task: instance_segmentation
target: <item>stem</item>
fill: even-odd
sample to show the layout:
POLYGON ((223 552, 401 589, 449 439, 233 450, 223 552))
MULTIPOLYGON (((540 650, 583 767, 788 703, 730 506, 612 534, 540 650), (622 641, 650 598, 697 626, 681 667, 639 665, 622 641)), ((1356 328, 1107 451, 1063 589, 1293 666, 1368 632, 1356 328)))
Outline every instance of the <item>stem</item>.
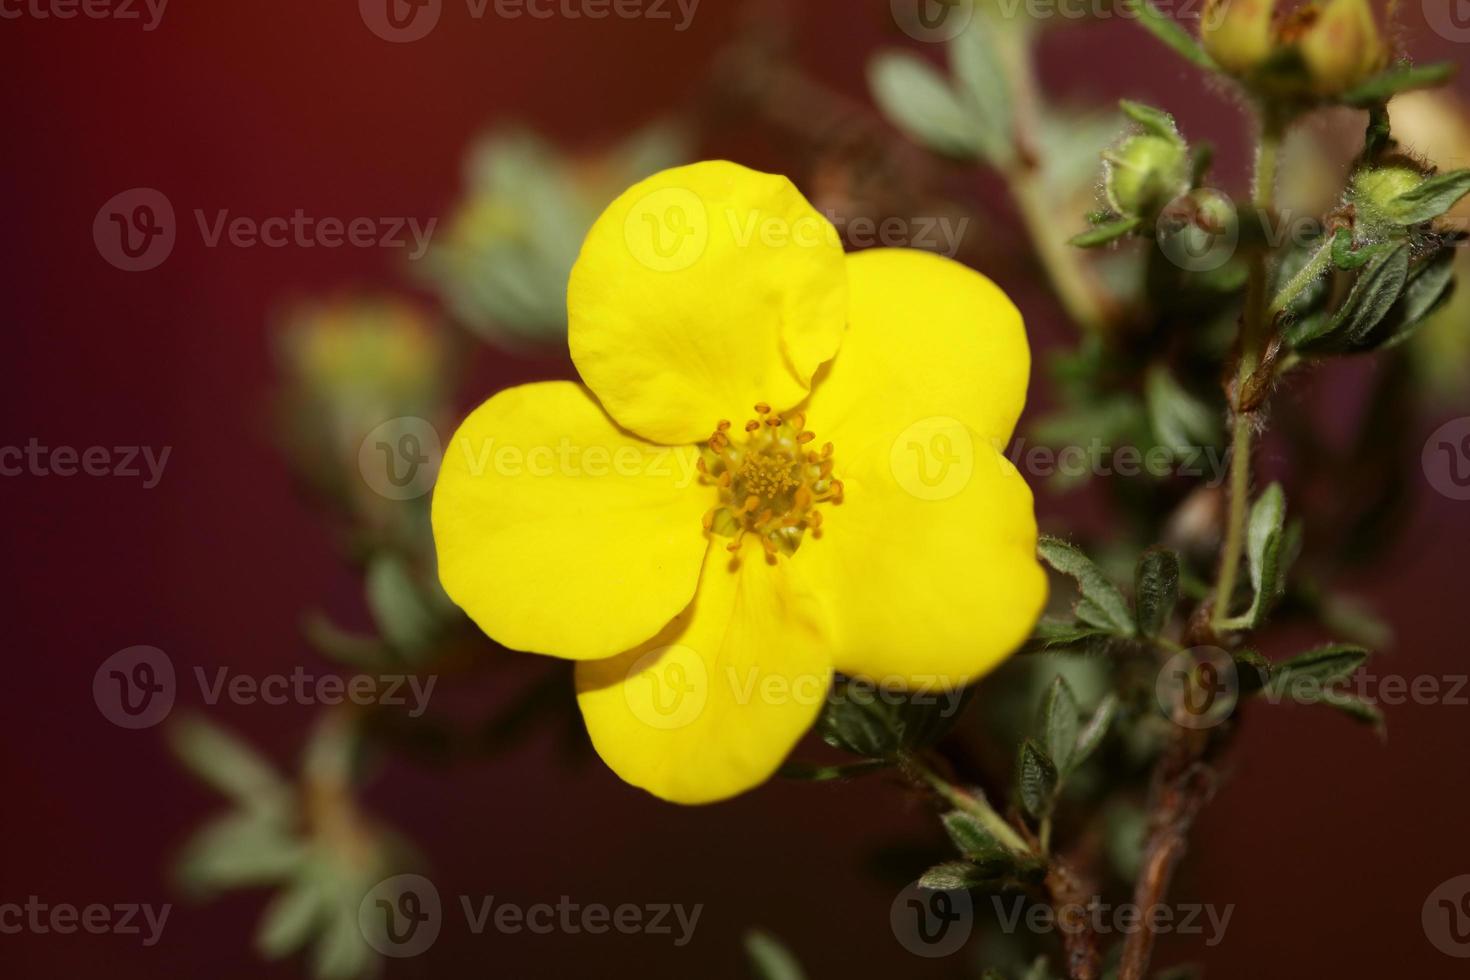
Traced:
MULTIPOLYGON (((1239 403, 1241 395, 1257 367, 1265 347, 1270 320, 1267 315, 1266 279, 1268 270, 1265 253, 1255 249, 1251 256, 1241 339, 1241 353, 1235 388, 1228 519, 1218 578, 1213 617, 1218 628, 1228 618, 1245 541, 1245 531, 1251 472, 1252 418, 1239 403)), ((1277 166, 1283 130, 1281 122, 1268 113, 1263 117, 1252 195, 1253 204, 1259 220, 1266 220, 1274 203, 1277 166)))
POLYGON ((906 768, 928 785, 949 804, 975 817, 999 841, 1010 850, 1018 854, 1032 854, 1032 849, 1016 830, 1000 816, 983 797, 962 790, 940 776, 918 758, 911 755, 905 755, 902 760, 906 768))
POLYGON ((1329 238, 1293 278, 1287 282, 1270 305, 1267 316, 1273 319, 1280 315, 1309 286, 1320 277, 1332 261, 1333 247, 1333 239, 1329 238))

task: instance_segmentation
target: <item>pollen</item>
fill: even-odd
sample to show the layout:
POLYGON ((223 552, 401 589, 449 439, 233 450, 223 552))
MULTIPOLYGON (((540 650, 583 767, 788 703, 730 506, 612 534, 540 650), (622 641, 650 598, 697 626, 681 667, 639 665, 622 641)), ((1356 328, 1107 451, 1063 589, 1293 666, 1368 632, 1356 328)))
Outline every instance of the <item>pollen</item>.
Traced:
POLYGON ((732 422, 722 419, 701 450, 699 466, 701 481, 715 489, 719 502, 703 516, 704 529, 732 539, 727 549, 737 552, 748 534, 756 537, 770 562, 779 554, 794 554, 808 532, 820 538, 823 516, 817 505, 842 503, 843 484, 833 476, 835 450, 829 441, 818 452, 808 448, 816 436, 805 429, 805 417, 798 412, 784 417, 763 403, 754 406, 758 417, 745 422, 743 431, 732 437, 732 422))

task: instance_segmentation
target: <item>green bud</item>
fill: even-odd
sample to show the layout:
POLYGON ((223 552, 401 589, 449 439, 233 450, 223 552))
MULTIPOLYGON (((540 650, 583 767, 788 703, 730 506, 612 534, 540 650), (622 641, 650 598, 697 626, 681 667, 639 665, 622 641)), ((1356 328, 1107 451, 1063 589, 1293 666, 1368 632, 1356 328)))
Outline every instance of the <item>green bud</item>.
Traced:
POLYGON ((1200 26, 1201 45, 1225 71, 1238 77, 1248 75, 1270 55, 1274 45, 1273 28, 1276 0, 1207 0, 1200 26))
POLYGON ((1405 194, 1420 186, 1427 177, 1416 168, 1400 163, 1360 170, 1353 175, 1349 197, 1356 210, 1359 224, 1377 233, 1399 225, 1394 219, 1394 203, 1405 194))
POLYGON ((1115 149, 1104 154, 1106 167, 1105 188, 1109 204, 1119 214, 1151 220, 1171 201, 1188 192, 1190 188, 1191 168, 1187 147, 1182 140, 1149 134, 1140 134, 1129 137, 1115 149))

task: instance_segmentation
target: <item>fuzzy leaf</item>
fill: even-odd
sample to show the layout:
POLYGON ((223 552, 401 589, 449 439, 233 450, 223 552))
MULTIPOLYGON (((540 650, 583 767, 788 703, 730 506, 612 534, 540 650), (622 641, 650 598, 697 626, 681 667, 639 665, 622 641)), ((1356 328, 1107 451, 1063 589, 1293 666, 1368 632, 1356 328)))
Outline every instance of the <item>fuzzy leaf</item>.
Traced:
POLYGON ((325 910, 323 893, 310 878, 303 876, 278 894, 267 907, 257 931, 255 945, 261 956, 269 960, 276 960, 291 954, 304 945, 316 930, 325 910))
POLYGON ((1142 224, 1142 219, 1135 217, 1128 217, 1104 223, 1073 236, 1069 241, 1072 246, 1083 248, 1098 248, 1123 238, 1142 224))
POLYGON ((1135 600, 1137 621, 1143 636, 1157 637, 1167 624, 1179 598, 1180 562, 1177 554, 1165 548, 1150 548, 1141 558, 1135 571, 1135 600))
POLYGON ((1023 743, 1019 752, 1018 771, 1018 782, 1019 794, 1024 810, 1031 816, 1038 819, 1050 812, 1059 777, 1056 766, 1043 749, 1032 739, 1027 738, 1023 743))
POLYGON ((946 831, 958 850, 970 860, 982 863, 1010 860, 1011 854, 975 816, 960 810, 954 810, 945 814, 942 819, 946 831))
POLYGON ((1124 0, 1124 10, 1159 41, 1196 66, 1215 71, 1216 65, 1191 34, 1170 17, 1161 11, 1149 0, 1124 0))
POLYGON ((1434 87, 1442 84, 1453 76, 1456 70, 1453 62, 1441 62, 1416 67, 1405 62, 1369 79, 1339 97, 1343 103, 1361 108, 1368 108, 1386 102, 1398 93, 1414 89, 1434 87))
POLYGON ((1109 693, 1100 703, 1091 718, 1078 734, 1074 753, 1071 762, 1074 770, 1089 758, 1102 743, 1116 716, 1118 709, 1118 701, 1115 695, 1109 693))
POLYGON ((955 81, 961 97, 970 107, 977 137, 984 155, 994 163, 1003 164, 1014 156, 1013 139, 1012 104, 1005 69, 996 44, 995 26, 988 17, 974 16, 966 29, 949 43, 949 58, 955 81))
POLYGON ((1080 723, 1080 711, 1073 693, 1065 678, 1059 675, 1053 679, 1044 698, 1041 719, 1041 731, 1048 753, 1061 775, 1069 771, 1077 740, 1080 723))
POLYGON ((1447 212, 1463 197, 1470 192, 1470 169, 1461 169, 1431 177, 1412 190, 1400 195, 1389 202, 1385 209, 1396 221, 1406 226, 1432 220, 1447 212))
POLYGON ((1119 104, 1124 114, 1137 123, 1148 133, 1179 143, 1183 141, 1173 116, 1163 110, 1141 103, 1124 99, 1119 104))
POLYGON ((1084 553, 1063 541, 1050 537, 1042 537, 1038 543, 1038 553, 1043 560, 1057 571, 1069 576, 1077 581, 1082 598, 1078 605, 1078 616, 1091 625, 1108 629, 1125 636, 1134 636, 1136 629, 1130 609, 1122 594, 1084 553))
POLYGON ((805 974, 795 956, 782 942, 763 930, 752 929, 744 936, 744 946, 747 957, 757 980, 805 980, 805 974))

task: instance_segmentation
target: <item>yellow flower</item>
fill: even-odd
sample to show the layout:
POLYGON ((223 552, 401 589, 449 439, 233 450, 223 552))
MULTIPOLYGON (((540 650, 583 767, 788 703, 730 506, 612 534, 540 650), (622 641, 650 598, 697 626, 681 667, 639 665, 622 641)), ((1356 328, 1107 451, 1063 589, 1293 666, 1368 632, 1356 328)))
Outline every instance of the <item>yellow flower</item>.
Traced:
POLYGON ((1384 68, 1388 63, 1389 51, 1382 39, 1373 9, 1368 0, 1329 0, 1319 13, 1306 20, 1299 44, 1302 57, 1308 68, 1314 92, 1324 95, 1335 95, 1366 79, 1384 68))
POLYGON ((1255 70, 1270 54, 1274 43, 1273 26, 1275 15, 1275 0, 1207 0, 1201 21, 1200 38, 1204 48, 1220 66, 1232 75, 1243 76, 1255 70))
POLYGON ((1024 403, 1030 355, 1020 314, 994 283, 956 263, 927 253, 881 249, 845 257, 834 229, 786 180, 721 161, 664 171, 628 190, 596 221, 572 273, 568 290, 570 350, 583 381, 524 385, 499 393, 467 417, 447 448, 432 505, 443 587, 487 634, 509 648, 575 659, 578 699, 595 749, 621 778, 667 800, 696 804, 733 796, 767 779, 814 721, 836 670, 892 688, 957 687, 991 670, 1027 637, 1046 598, 1030 490, 1001 453, 1024 403))

